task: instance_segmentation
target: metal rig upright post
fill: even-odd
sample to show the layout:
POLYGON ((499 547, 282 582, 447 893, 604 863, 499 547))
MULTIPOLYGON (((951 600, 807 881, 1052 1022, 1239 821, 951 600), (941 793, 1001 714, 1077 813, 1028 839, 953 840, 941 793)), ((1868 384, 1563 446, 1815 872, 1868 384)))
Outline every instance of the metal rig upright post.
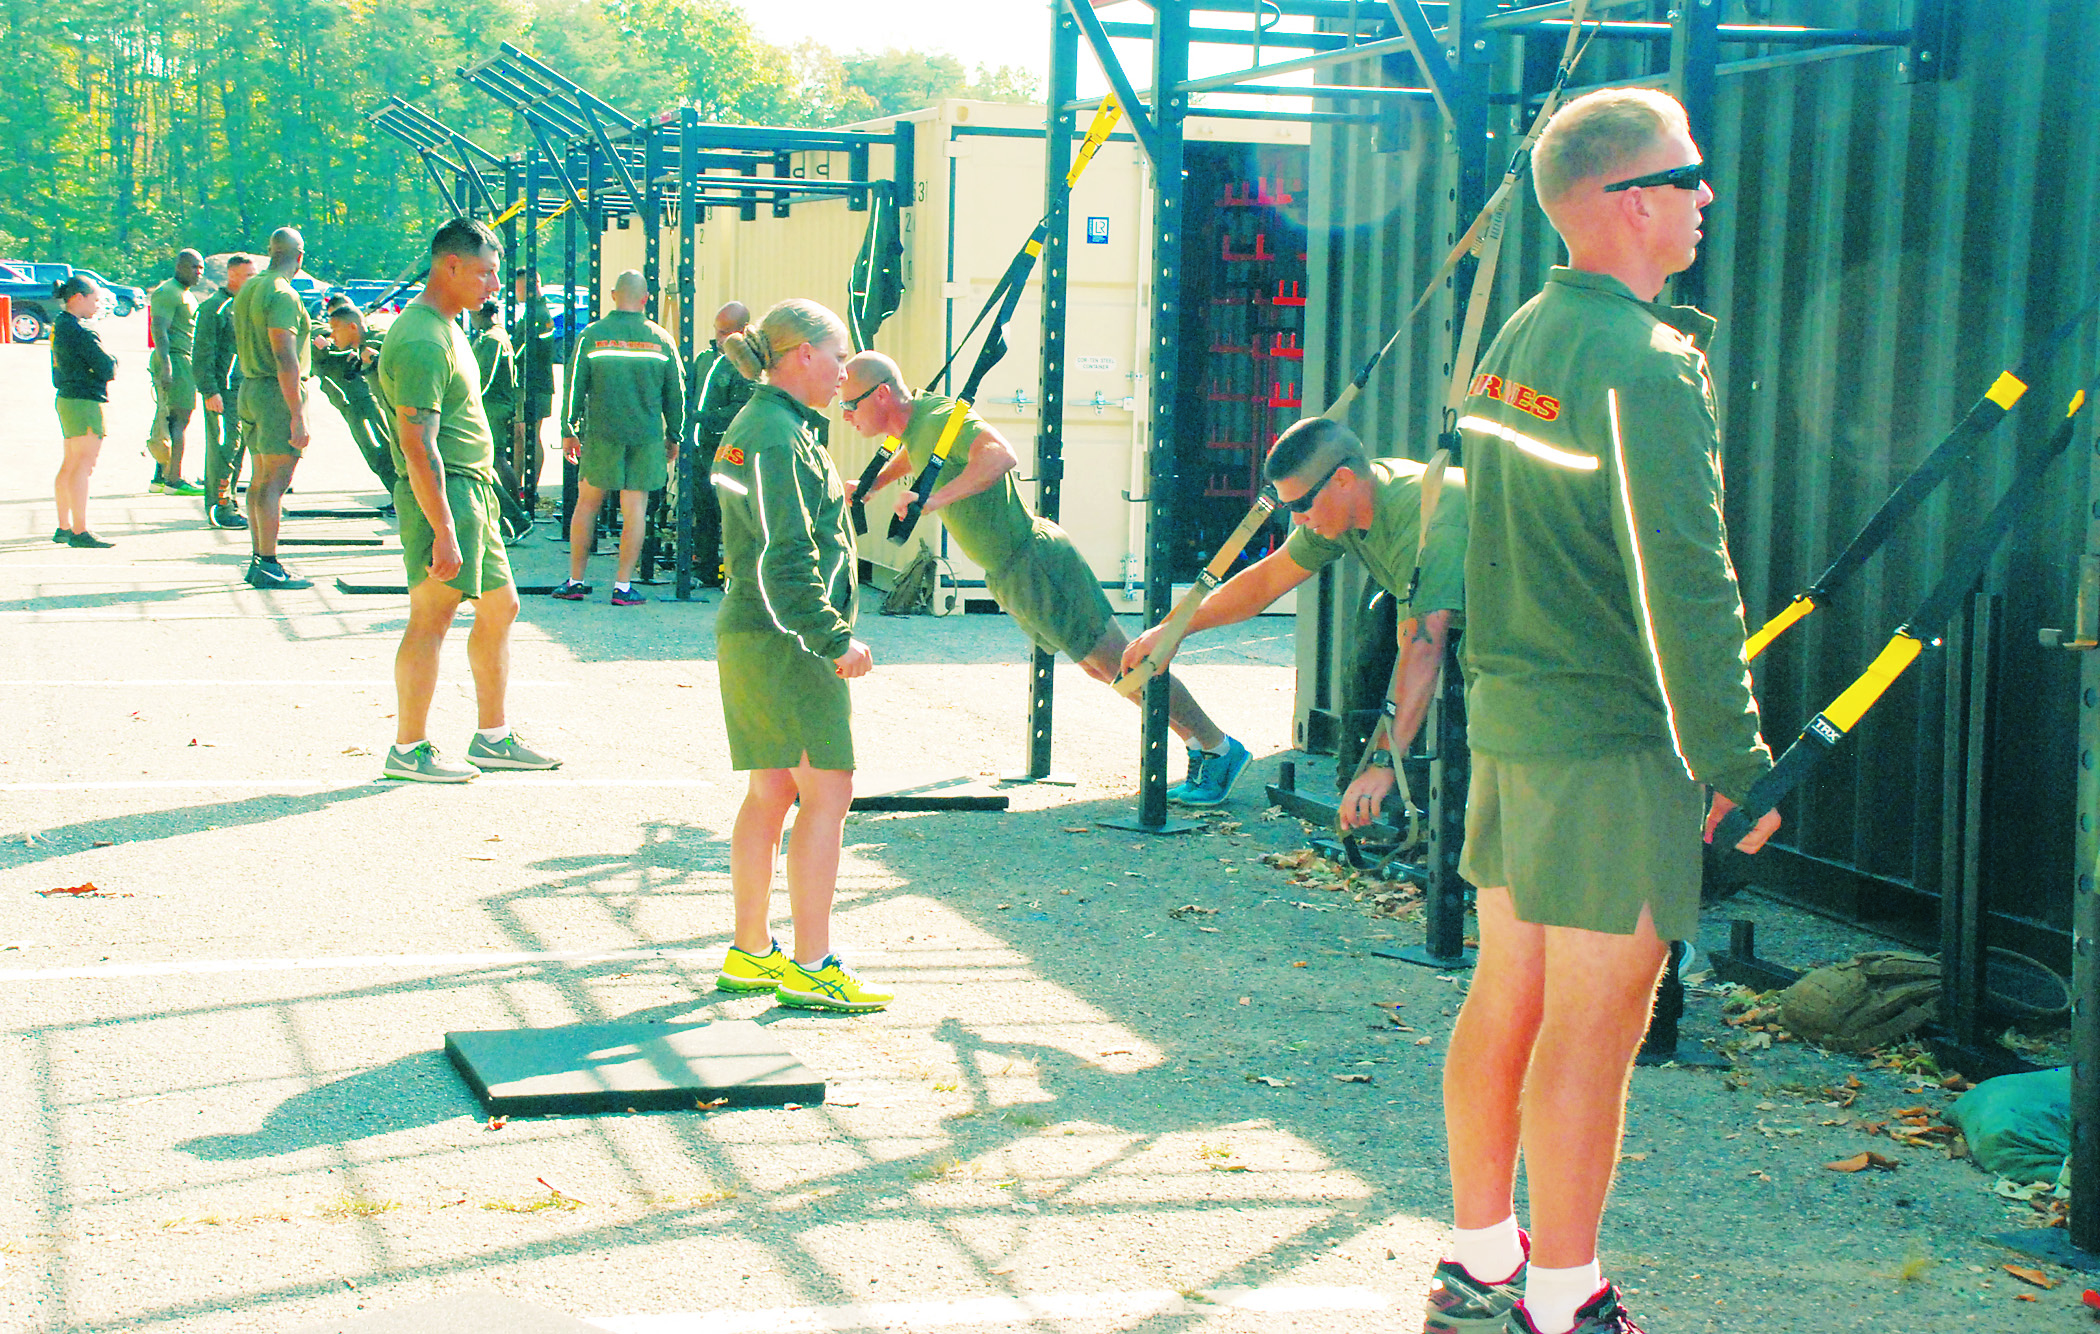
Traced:
MULTIPOLYGON (((1172 542, 1179 490, 1176 462, 1178 364, 1181 346, 1181 300, 1185 191, 1184 147, 1190 31, 1188 7, 1179 0, 1169 0, 1155 7, 1153 26, 1153 100, 1150 113, 1154 132, 1154 266, 1149 357, 1151 422, 1147 492, 1146 624, 1157 625, 1169 615, 1172 602, 1172 542)), ((1144 696, 1138 827, 1152 833, 1183 832, 1193 825, 1168 819, 1167 788, 1169 679, 1164 672, 1148 682, 1144 696)))
MULTIPOLYGON (((1070 188, 1066 179, 1072 163, 1076 114, 1066 108, 1076 96, 1079 33, 1077 22, 1063 5, 1054 8, 1046 116, 1045 157, 1045 216, 1049 226, 1041 263, 1040 427, 1036 438, 1037 514, 1053 522, 1059 517, 1061 496, 1070 216, 1070 188)), ((1053 694, 1055 654, 1037 646, 1032 651, 1026 771, 1018 777, 1038 781, 1051 776, 1053 740, 1053 694)))
MULTIPOLYGON (((697 217, 697 111, 686 104, 678 111, 679 155, 679 339, 687 366, 692 365, 697 352, 697 334, 694 304, 696 293, 696 270, 694 253, 697 217)), ((675 595, 678 600, 692 599, 696 487, 701 485, 702 468, 692 449, 681 449, 679 461, 679 493, 675 563, 675 595)), ((698 414, 699 403, 688 401, 688 417, 698 414)), ((696 395, 700 386, 694 384, 692 391, 696 395)), ((698 434, 687 432, 695 440, 698 434)))

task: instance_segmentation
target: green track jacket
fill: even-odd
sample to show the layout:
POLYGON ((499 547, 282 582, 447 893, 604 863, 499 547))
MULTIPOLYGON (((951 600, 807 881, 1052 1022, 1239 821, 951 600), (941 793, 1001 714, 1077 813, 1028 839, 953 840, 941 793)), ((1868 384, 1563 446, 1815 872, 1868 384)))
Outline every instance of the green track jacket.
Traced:
POLYGON ((493 327, 472 337, 472 346, 479 369, 483 406, 493 431, 500 433, 508 431, 516 409, 518 396, 515 358, 510 341, 502 329, 493 327))
POLYGON ((771 385, 759 385, 726 433, 712 460, 711 480, 721 510, 723 547, 728 577, 716 624, 717 633, 772 631, 793 636, 804 650, 831 661, 843 656, 849 648, 857 571, 843 485, 826 447, 827 419, 771 385))
POLYGON ((579 337, 565 385, 564 432, 590 444, 608 444, 629 451, 647 447, 662 448, 665 441, 681 439, 684 425, 683 361, 670 334, 639 312, 614 311, 589 325, 579 337))
POLYGON ((1770 765, 1744 654, 1745 624, 1722 515, 1722 475, 1713 392, 1702 347, 1716 325, 1699 310, 1640 302, 1617 278, 1555 267, 1544 290, 1511 317, 1480 362, 1462 416, 1471 531, 1466 566, 1469 736, 1474 749, 1496 757, 1596 756, 1664 748, 1673 749, 1690 776, 1737 802, 1770 765))
POLYGON ((755 386, 717 349, 710 347, 699 352, 693 359, 687 381, 687 416, 686 447, 712 451, 751 395, 755 386))
POLYGON ((234 295, 221 287, 197 309, 192 367, 198 394, 202 397, 220 394, 229 414, 233 412, 234 404, 224 396, 237 393, 241 379, 234 342, 231 309, 234 295))

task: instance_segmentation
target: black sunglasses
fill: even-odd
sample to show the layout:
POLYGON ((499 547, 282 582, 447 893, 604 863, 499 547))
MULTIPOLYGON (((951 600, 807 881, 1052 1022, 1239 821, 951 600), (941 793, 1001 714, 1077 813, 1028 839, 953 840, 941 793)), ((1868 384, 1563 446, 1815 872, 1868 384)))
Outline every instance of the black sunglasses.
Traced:
POLYGON ((1666 185, 1689 191, 1697 190, 1707 179, 1707 163, 1699 162, 1666 171, 1653 173, 1608 184, 1603 187, 1604 192, 1619 192, 1641 187, 1666 185))
POLYGON ((878 382, 855 397, 841 401, 842 411, 851 411, 855 409, 877 390, 884 387, 884 382, 878 382))
POLYGON ((1303 514, 1309 512, 1324 487, 1344 465, 1338 463, 1317 483, 1308 489, 1297 500, 1281 501, 1284 508, 1294 514, 1303 514))

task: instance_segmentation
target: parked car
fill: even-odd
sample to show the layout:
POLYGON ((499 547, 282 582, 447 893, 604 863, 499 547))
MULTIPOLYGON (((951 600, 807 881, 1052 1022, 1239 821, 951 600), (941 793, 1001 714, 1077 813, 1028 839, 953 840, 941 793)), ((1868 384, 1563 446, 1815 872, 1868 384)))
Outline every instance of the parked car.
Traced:
MULTIPOLYGON (((543 285, 541 295, 549 317, 554 336, 559 339, 567 336, 569 315, 573 315, 578 332, 590 320, 588 291, 580 287, 571 292, 558 284, 543 285), (565 310, 564 294, 568 297, 565 310)), ((509 318, 513 326, 520 320, 521 312, 518 304, 514 298, 509 304, 509 318)))
POLYGON ((289 280, 310 315, 319 316, 329 296, 342 289, 302 272, 295 275, 289 280))
POLYGON ((126 317, 138 310, 144 309, 147 302, 147 293, 138 287, 113 282, 90 270, 81 269, 77 271, 91 278, 111 294, 111 314, 119 318, 126 317))
MULTIPOLYGON (((362 308, 393 291, 396 285, 395 280, 381 279, 351 279, 342 284, 342 289, 349 299, 362 308)), ((423 291, 422 283, 411 283, 390 297, 377 313, 398 313, 423 291)))
POLYGON ((30 265, 9 264, 0 266, 0 295, 10 299, 9 332, 12 341, 24 343, 40 341, 47 336, 62 306, 54 297, 54 280, 46 280, 35 275, 30 265))

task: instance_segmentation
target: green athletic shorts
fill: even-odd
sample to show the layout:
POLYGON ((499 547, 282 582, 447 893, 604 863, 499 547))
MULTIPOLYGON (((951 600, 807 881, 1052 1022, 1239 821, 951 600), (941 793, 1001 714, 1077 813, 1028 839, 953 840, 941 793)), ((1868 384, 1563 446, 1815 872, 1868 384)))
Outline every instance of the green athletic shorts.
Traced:
POLYGON ((68 439, 85 435, 105 436, 104 413, 105 405, 102 401, 75 399, 60 396, 54 399, 63 437, 68 439))
POLYGON ((187 356, 173 356, 171 360, 172 376, 164 381, 156 375, 152 377, 157 413, 164 418, 172 417, 186 421, 194 412, 198 398, 191 359, 187 356))
POLYGON ((1062 652, 1076 662, 1092 653, 1113 620, 1113 612, 1091 568, 1068 535, 1054 524, 1038 519, 1034 539, 1006 567, 986 575, 987 590, 1036 645, 1050 652, 1062 652))
MULTIPOLYGON (((485 593, 514 583, 499 522, 500 502, 494 485, 478 478, 447 474, 445 481, 446 498, 463 560, 458 576, 444 582, 470 601, 485 593)), ((399 482, 394 492, 408 586, 411 590, 430 577, 428 568, 434 549, 435 534, 406 479, 399 482)))
POLYGON ((1702 870, 1703 791, 1671 751, 1650 751, 1593 758, 1499 759, 1476 752, 1471 756, 1471 780, 1460 874, 1473 885, 1509 887, 1518 919, 1535 924, 1577 928, 1618 935, 1634 935, 1643 905, 1648 906, 1660 939, 1692 939, 1698 924, 1702 870))
POLYGON ((583 481, 603 491, 633 491, 654 492, 665 487, 668 474, 668 461, 662 440, 624 449, 617 442, 585 440, 581 463, 583 481))
MULTIPOLYGON (((290 414, 277 381, 274 377, 242 380, 238 403, 243 445, 254 455, 294 456, 299 453, 290 443, 290 414)), ((301 381, 300 392, 302 408, 309 402, 309 392, 306 381, 301 381)))
POLYGON ((848 771, 855 769, 848 683, 837 675, 833 662, 804 650, 793 636, 770 631, 720 633, 716 653, 725 720, 733 768, 739 771, 795 768, 807 757, 813 769, 848 771))

